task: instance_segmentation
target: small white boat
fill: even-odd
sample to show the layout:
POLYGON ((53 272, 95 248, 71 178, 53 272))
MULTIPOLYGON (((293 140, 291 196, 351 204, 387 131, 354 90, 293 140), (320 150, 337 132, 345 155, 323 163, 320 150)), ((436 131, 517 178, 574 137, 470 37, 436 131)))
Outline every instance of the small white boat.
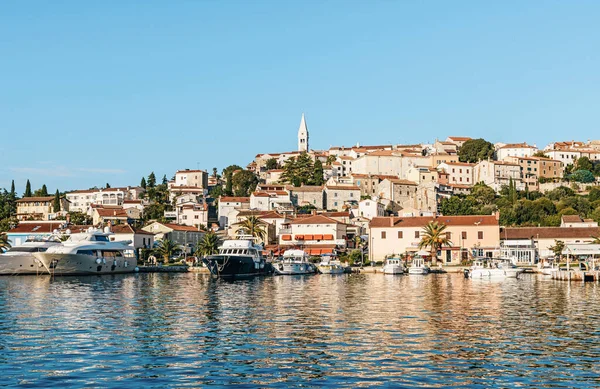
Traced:
POLYGON ((322 258, 321 262, 317 266, 317 268, 321 274, 340 274, 344 273, 344 268, 338 260, 334 260, 331 256, 325 255, 322 258))
POLYGON ((476 279, 492 279, 513 278, 517 278, 524 270, 513 265, 510 261, 482 259, 480 260, 476 260, 466 274, 469 278, 476 279))
POLYGON ((414 275, 425 275, 429 273, 430 269, 425 263, 424 258, 419 255, 415 255, 415 256, 412 261, 411 265, 408 270, 409 274, 414 275))
POLYGON ((538 270, 544 275, 546 275, 551 276, 553 272, 558 271, 559 269, 558 263, 552 262, 547 262, 541 263, 542 262, 538 263, 538 270))
POLYGON ((383 273, 386 274, 404 274, 406 271, 406 269, 403 262, 401 258, 397 257, 390 257, 392 258, 387 258, 383 267, 383 273))
POLYGON ((274 269, 276 274, 287 275, 291 275, 312 274, 316 272, 316 268, 309 260, 309 256, 302 250, 287 250, 284 254, 282 260, 274 264, 274 269))

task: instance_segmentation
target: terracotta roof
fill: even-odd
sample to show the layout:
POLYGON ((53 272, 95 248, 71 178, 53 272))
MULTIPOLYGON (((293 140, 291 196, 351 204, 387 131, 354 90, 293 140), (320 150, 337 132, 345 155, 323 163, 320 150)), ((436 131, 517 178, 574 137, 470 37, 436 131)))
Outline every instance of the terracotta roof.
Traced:
POLYGON ((335 217, 348 217, 350 216, 350 212, 346 211, 347 212, 341 211, 339 212, 324 212, 320 214, 320 215, 332 218, 335 217))
POLYGON ((54 196, 47 196, 43 197, 25 197, 16 201, 17 203, 32 202, 50 202, 54 200, 54 196))
POLYGON ((537 147, 531 146, 529 145, 525 142, 521 143, 511 144, 507 144, 499 148, 499 149, 516 148, 528 148, 537 149, 537 147))
POLYGON ((189 170, 185 169, 187 170, 178 170, 176 173, 176 174, 181 173, 207 173, 207 171, 203 170, 189 170))
POLYGON ((89 193, 93 193, 97 191, 95 190, 91 190, 87 189, 89 190, 76 190, 66 193, 67 195, 70 194, 78 194, 89 193))
POLYGON ((450 136, 447 138, 450 139, 457 141, 465 141, 470 140, 473 138, 467 137, 450 136))
POLYGON ((368 156, 399 156, 402 154, 397 151, 393 150, 377 150, 365 155, 368 156))
POLYGON ((563 215, 561 218, 563 222, 570 223, 579 223, 583 222, 583 219, 578 215, 563 215))
POLYGON ((196 227, 190 226, 180 225, 176 224, 164 223, 159 223, 166 227, 176 231, 191 231, 198 232, 198 230, 196 227))
POLYGON ((493 226, 498 226, 499 223, 495 215, 474 215, 472 216, 449 216, 427 217, 376 217, 371 220, 370 228, 397 227, 422 227, 431 221, 435 221, 450 226, 468 226, 472 225, 493 226))
POLYGON ((248 197, 220 197, 220 201, 223 202, 237 202, 248 203, 250 202, 250 198, 248 197))
MULTIPOLYGON (((51 223, 21 223, 16 227, 12 229, 7 232, 8 234, 37 233, 35 234, 46 233, 52 233, 56 229, 61 229, 59 228, 67 222, 63 220, 64 221, 58 221, 51 223)), ((89 228, 91 226, 80 226, 72 225, 67 228, 72 230, 85 228, 89 228)))
POLYGON ((237 215, 238 217, 242 217, 255 216, 259 218, 285 218, 284 216, 280 214, 275 211, 265 211, 247 210, 243 210, 245 211, 240 211, 237 215))
POLYGON ((311 215, 311 216, 295 220, 295 221, 291 222, 291 224, 339 224, 339 222, 331 218, 321 215, 311 215))
POLYGON ((95 208, 95 210, 98 214, 100 217, 104 217, 108 218, 112 217, 119 218, 125 218, 129 217, 127 211, 123 209, 119 209, 95 208))
POLYGON ((357 186, 327 186, 324 188, 331 190, 359 190, 360 192, 360 188, 357 186))
POLYGON ((414 186, 419 185, 415 182, 403 179, 389 179, 390 182, 394 184, 405 185, 412 185, 414 186))
POLYGON ((254 192, 252 195, 255 197, 270 197, 270 195, 268 193, 264 192, 254 192))
POLYGON ((348 156, 339 156, 340 159, 345 160, 355 160, 355 158, 348 156))
POLYGON ((457 162, 446 161, 448 162, 441 162, 448 165, 463 166, 473 167, 476 164, 471 163, 457 162))
POLYGON ((531 239, 532 237, 538 239, 574 239, 578 238, 583 239, 592 239, 592 236, 596 236, 600 235, 600 227, 580 227, 576 228, 564 227, 515 227, 502 230, 500 235, 501 239, 531 239))
POLYGON ((298 192, 322 192, 324 188, 323 186, 303 186, 297 187, 291 186, 287 186, 286 189, 291 191, 298 192))

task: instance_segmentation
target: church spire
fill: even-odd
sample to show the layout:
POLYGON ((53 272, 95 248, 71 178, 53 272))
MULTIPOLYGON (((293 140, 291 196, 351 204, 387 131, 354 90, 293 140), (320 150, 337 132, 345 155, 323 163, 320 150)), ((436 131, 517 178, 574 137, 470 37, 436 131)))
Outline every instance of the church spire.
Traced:
POLYGON ((301 121, 298 132, 298 151, 303 151, 307 152, 309 149, 309 135, 308 130, 305 119, 304 113, 303 112, 301 119, 301 121))

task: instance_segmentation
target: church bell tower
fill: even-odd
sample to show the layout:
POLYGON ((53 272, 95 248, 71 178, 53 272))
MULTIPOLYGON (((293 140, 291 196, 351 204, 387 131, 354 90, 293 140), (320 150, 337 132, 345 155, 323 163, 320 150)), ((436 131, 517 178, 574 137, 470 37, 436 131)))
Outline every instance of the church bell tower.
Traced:
POLYGON ((303 112, 301 119, 301 121, 298 132, 298 151, 303 152, 308 152, 309 148, 309 135, 305 119, 304 113, 303 112))

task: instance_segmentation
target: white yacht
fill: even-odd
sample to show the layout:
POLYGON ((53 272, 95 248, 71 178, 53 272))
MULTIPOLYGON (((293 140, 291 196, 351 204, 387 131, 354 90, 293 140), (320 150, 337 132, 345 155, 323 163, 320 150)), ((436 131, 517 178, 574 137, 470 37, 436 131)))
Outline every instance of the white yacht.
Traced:
POLYGON ((29 238, 21 245, 12 247, 4 253, 0 254, 0 275, 15 275, 38 274, 46 274, 48 273, 42 262, 35 257, 33 253, 44 252, 49 248, 56 245, 60 245, 61 241, 58 237, 53 235, 48 237, 33 237, 29 238))
POLYGON ((538 270, 544 275, 552 275, 552 273, 559 270, 559 267, 557 262, 551 261, 549 262, 547 261, 543 262, 539 262, 538 265, 538 270))
POLYGON ((411 265, 408 269, 409 274, 414 275, 424 275, 429 273, 430 269, 425 263, 424 258, 419 255, 415 255, 415 256, 412 261, 411 265))
POLYGON ((295 249, 285 251, 282 260, 274 264, 275 274, 289 275, 312 274, 316 272, 316 267, 309 261, 309 257, 304 250, 299 250, 295 249))
POLYGON ((87 232, 71 234, 68 240, 59 245, 54 246, 42 253, 34 253, 36 257, 52 275, 72 275, 128 273, 137 270, 137 260, 135 256, 133 247, 129 245, 132 241, 110 241, 111 232, 90 228, 87 232))
POLYGON ((273 274, 273 268, 272 264, 267 262, 262 254, 263 249, 262 245, 256 244, 256 238, 249 235, 239 234, 236 239, 229 239, 224 241, 217 255, 210 255, 202 258, 203 263, 205 264, 213 276, 230 279, 273 274))
POLYGON ((509 261, 480 259, 474 262, 467 274, 471 279, 490 279, 513 278, 517 278, 524 270, 517 267, 509 261))
POLYGON ((320 273, 325 274, 340 274, 344 273, 344 268, 338 260, 334 260, 331 256, 323 255, 320 262, 317 266, 320 273))
POLYGON ((403 274, 406 272, 406 268, 401 258, 397 257, 391 257, 386 259, 383 268, 383 273, 386 274, 403 274))

